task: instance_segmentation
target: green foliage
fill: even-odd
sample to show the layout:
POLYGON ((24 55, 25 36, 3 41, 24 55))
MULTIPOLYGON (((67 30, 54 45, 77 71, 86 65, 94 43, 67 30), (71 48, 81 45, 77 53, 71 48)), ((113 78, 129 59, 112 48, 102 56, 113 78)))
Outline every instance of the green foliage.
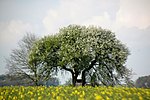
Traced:
POLYGON ((85 36, 84 34, 86 30, 86 29, 83 25, 83 27, 76 25, 70 25, 70 26, 62 28, 59 33, 60 35, 61 42, 61 46, 59 52, 59 56, 62 58, 60 62, 61 66, 66 66, 66 65, 70 68, 74 70, 76 70, 80 71, 84 68, 88 66, 88 63, 86 66, 86 62, 89 62, 91 60, 90 55, 88 50, 89 48, 87 44, 86 43, 84 36, 85 36))
POLYGON ((43 38, 39 41, 37 43, 30 54, 29 61, 32 66, 38 66, 41 68, 42 72, 49 73, 46 75, 49 75, 51 71, 55 71, 58 67, 67 71, 71 72, 72 76, 73 83, 74 85, 76 81, 79 74, 80 75, 82 76, 83 83, 85 83, 85 76, 88 76, 90 73, 93 77, 93 72, 95 76, 102 84, 108 85, 112 85, 118 84, 119 80, 119 78, 123 78, 126 72, 125 70, 127 69, 124 65, 126 61, 129 54, 128 48, 117 39, 116 38, 114 33, 109 30, 103 29, 99 27, 89 26, 89 27, 77 25, 69 25, 69 26, 61 28, 58 34, 53 36, 48 36, 44 38, 43 38), (35 64, 37 65, 32 65, 35 64))
POLYGON ((30 53, 29 59, 29 63, 31 66, 31 68, 36 69, 38 69, 38 74, 40 78, 42 74, 43 77, 41 78, 45 79, 49 78, 52 74, 53 72, 57 71, 57 67, 59 59, 57 52, 60 46, 60 43, 58 42, 58 38, 54 36, 49 36, 45 37, 36 42, 33 48, 30 53))
POLYGON ((62 41, 62 45, 59 52, 62 57, 61 63, 66 65, 73 70, 77 70, 80 73, 84 70, 88 68, 93 72, 95 72, 96 75, 99 80, 104 84, 110 85, 111 84, 116 84, 118 77, 123 77, 125 70, 126 69, 124 65, 128 56, 129 52, 126 46, 122 44, 119 40, 116 39, 115 34, 108 30, 103 29, 99 27, 90 26, 90 27, 81 26, 75 25, 70 25, 70 26, 62 28, 60 31, 62 41), (91 63, 94 60, 96 60, 96 62, 92 67, 91 69, 89 67, 91 63), (116 73, 117 73, 117 75, 113 74, 116 73))

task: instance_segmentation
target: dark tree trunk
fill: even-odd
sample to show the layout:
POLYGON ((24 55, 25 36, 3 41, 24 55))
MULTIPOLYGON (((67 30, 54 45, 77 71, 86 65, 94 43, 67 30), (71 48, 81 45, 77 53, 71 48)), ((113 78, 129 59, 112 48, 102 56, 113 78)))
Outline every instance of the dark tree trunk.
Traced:
POLYGON ((74 71, 76 72, 72 74, 72 82, 73 86, 76 86, 77 78, 79 74, 79 72, 78 71, 74 71))
POLYGON ((74 73, 72 73, 72 85, 75 86, 76 84, 76 82, 74 73))
POLYGON ((88 68, 85 68, 82 72, 82 77, 81 75, 82 79, 82 86, 85 86, 86 82, 86 77, 85 79, 86 73, 86 72, 90 70, 92 67, 93 69, 94 64, 95 66, 96 60, 96 59, 92 61, 88 68))
POLYGON ((72 69, 67 68, 64 66, 62 68, 67 71, 69 71, 72 75, 72 82, 73 86, 76 86, 77 76, 78 78, 79 72, 77 71, 74 72, 72 69))
POLYGON ((85 71, 83 71, 82 74, 82 86, 85 86, 86 82, 85 77, 85 71))
POLYGON ((37 79, 34 81, 36 86, 38 86, 38 82, 37 79))

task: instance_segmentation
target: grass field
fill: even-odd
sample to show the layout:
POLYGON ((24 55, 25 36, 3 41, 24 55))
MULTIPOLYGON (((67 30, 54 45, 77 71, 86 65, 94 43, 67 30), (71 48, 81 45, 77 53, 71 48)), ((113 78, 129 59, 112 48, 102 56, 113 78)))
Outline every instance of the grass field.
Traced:
POLYGON ((150 100, 150 89, 136 88, 117 87, 89 87, 91 86, 83 87, 74 87, 64 86, 52 87, 48 87, 40 86, 34 87, 28 86, 30 87, 16 86, 12 86, 10 87, 0 87, 0 100, 150 100))

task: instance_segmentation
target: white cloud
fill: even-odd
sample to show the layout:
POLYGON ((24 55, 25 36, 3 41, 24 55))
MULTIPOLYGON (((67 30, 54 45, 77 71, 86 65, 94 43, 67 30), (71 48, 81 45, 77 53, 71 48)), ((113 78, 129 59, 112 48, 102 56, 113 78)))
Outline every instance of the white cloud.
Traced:
POLYGON ((115 14, 117 10, 117 8, 119 8, 118 2, 117 1, 119 0, 114 0, 113 2, 109 0, 106 1, 106 0, 71 0, 60 0, 60 2, 57 8, 50 9, 47 15, 43 20, 43 23, 45 27, 48 32, 54 32, 58 31, 58 28, 65 26, 69 24, 76 24, 87 25, 92 24, 96 25, 103 26, 106 28, 108 28, 110 27, 112 22, 111 21, 115 16, 115 14))
POLYGON ((47 31, 44 33, 56 33, 59 29, 60 28, 68 25, 69 24, 91 25, 97 25, 102 27, 105 28, 111 29, 112 31, 116 31, 123 27, 131 28, 134 27, 141 29, 147 28, 150 24, 150 11, 149 13, 150 5, 150 1, 148 0, 113 0, 115 1, 107 0, 61 0, 59 1, 59 5, 55 8, 51 8, 43 20, 44 27, 45 27, 47 31))
POLYGON ((11 49, 16 49, 14 48, 18 45, 17 44, 19 41, 23 36, 26 32, 30 32, 31 28, 31 25, 27 23, 22 22, 24 21, 16 20, 12 20, 8 22, 0 22, 0 62, 1 64, 0 69, 1 67, 0 73, 3 74, 7 71, 5 67, 5 57, 6 59, 11 51, 11 49))
POLYGON ((8 55, 11 51, 11 49, 14 49, 17 45, 17 44, 22 37, 23 37, 26 32, 32 32, 30 31, 32 27, 31 26, 29 23, 25 23, 19 20, 11 20, 13 21, 5 22, 0 22, 0 49, 1 47, 0 52, 1 57, 8 56, 8 55))
POLYGON ((145 29, 140 29, 136 27, 129 28, 125 27, 123 27, 116 32, 118 34, 116 34, 119 39, 124 43, 125 43, 130 47, 135 49, 138 48, 143 49, 149 47, 150 49, 150 43, 149 41, 150 37, 150 33, 149 35, 150 31, 150 27, 149 27, 145 29))
POLYGON ((129 28, 125 27, 123 27, 116 32, 117 34, 117 38, 120 40, 129 47, 130 53, 131 51, 131 54, 128 59, 126 65, 127 63, 127 67, 134 69, 133 70, 137 75, 134 76, 134 80, 135 79, 141 76, 145 75, 149 75, 150 67, 149 68, 150 64, 149 60, 150 58, 150 52, 149 54, 150 48, 150 41, 149 43, 150 35, 150 27, 149 27, 145 29, 140 29, 136 27, 129 28))
POLYGON ((89 25, 87 26, 92 25, 97 25, 103 27, 101 28, 113 29, 113 24, 112 26, 113 22, 110 17, 110 15, 106 12, 104 12, 104 14, 100 16, 93 16, 93 17, 89 19, 84 22, 83 21, 83 25, 89 25))
POLYGON ((120 27, 120 25, 123 26, 130 28, 131 27, 137 27, 141 29, 147 28, 150 24, 150 0, 120 0, 120 8, 117 14, 117 23, 120 27))
POLYGON ((30 32, 31 28, 31 25, 27 23, 25 23, 19 20, 11 20, 13 21, 5 22, 0 22, 0 31, 1 29, 0 34, 0 44, 3 45, 4 45, 16 42, 25 34, 23 33, 30 32))

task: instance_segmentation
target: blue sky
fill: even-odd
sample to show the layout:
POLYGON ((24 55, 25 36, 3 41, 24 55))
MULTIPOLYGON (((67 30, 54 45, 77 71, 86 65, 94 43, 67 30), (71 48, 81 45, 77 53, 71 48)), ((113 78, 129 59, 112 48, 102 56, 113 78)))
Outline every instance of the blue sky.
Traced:
POLYGON ((1 0, 0 3, 0 65, 1 71, 0 69, 0 74, 4 74, 7 70, 5 66, 5 58, 8 58, 11 50, 17 47, 17 44, 26 32, 31 32, 37 34, 38 36, 42 36, 50 34, 55 34, 60 27, 66 26, 70 24, 91 25, 100 26, 111 30, 116 33, 117 38, 129 47, 131 54, 128 59, 126 64, 128 68, 132 68, 133 72, 137 74, 133 76, 134 80, 140 76, 149 75, 150 73, 150 42, 150 0, 31 0, 1 0))

